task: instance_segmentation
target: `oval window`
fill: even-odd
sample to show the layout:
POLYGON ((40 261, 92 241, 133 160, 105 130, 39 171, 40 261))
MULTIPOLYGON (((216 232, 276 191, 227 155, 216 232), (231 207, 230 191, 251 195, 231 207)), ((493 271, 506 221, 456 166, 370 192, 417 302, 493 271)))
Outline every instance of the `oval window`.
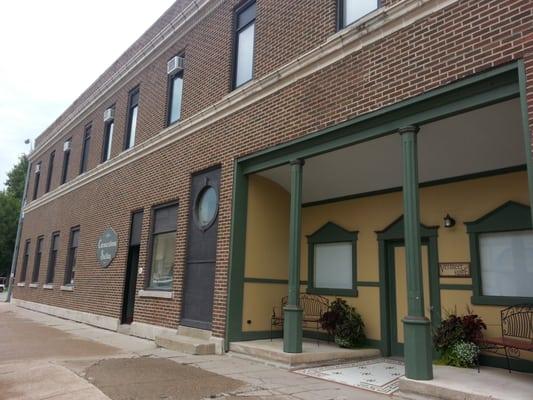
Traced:
POLYGON ((215 189, 210 186, 206 186, 200 193, 197 198, 195 209, 195 218, 200 228, 204 229, 210 225, 213 221, 216 216, 218 204, 217 194, 215 189))

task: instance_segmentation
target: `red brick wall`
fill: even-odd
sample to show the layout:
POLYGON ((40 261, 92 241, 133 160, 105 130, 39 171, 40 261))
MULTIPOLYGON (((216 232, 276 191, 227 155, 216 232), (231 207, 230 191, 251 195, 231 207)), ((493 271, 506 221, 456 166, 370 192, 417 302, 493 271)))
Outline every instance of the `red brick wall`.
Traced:
MULTIPOLYGON (((521 58, 525 58, 528 74, 529 115, 533 125, 533 13, 530 0, 464 0, 392 35, 212 125, 35 210, 27 214, 21 239, 32 238, 32 248, 27 277, 31 275, 35 242, 38 235, 46 234, 44 260, 48 259, 50 234, 57 229, 63 234, 55 290, 16 288, 15 297, 89 312, 118 317, 120 312, 131 210, 145 208, 140 265, 145 268, 150 210, 152 205, 175 199, 180 201, 174 277, 174 300, 136 299, 135 321, 174 327, 178 325, 186 244, 190 178, 192 173, 216 164, 222 165, 217 257, 214 329, 216 335, 223 336, 225 325, 233 168, 235 158, 287 141, 424 92, 480 71, 521 58), (70 226, 81 224, 81 244, 75 292, 70 293, 58 291, 66 261, 67 236, 70 226), (97 238, 110 225, 119 233, 120 244, 117 257, 109 269, 103 271, 95 262, 95 246, 97 238)), ((123 132, 128 89, 141 81, 139 140, 143 141, 159 132, 164 125, 166 86, 164 63, 172 55, 185 48, 188 62, 185 76, 184 113, 191 115, 209 103, 210 93, 213 101, 227 93, 230 74, 228 34, 234 2, 228 1, 190 36, 170 50, 123 89, 115 92, 93 117, 93 145, 98 146, 98 120, 109 103, 117 101, 117 126, 113 152, 118 153, 123 132), (202 64, 196 57, 213 66, 216 53, 222 56, 219 79, 212 70, 202 70, 202 64), (210 50, 205 55, 201 50, 204 40, 210 50), (217 32, 224 32, 223 40, 215 41, 217 32)), ((256 41, 260 41, 259 34, 263 29, 274 44, 284 30, 296 36, 286 40, 296 46, 300 27, 289 26, 289 20, 279 17, 279 26, 259 27, 261 16, 276 26, 278 18, 273 17, 285 9, 282 2, 259 0, 256 41)), ((276 45, 258 44, 256 70, 259 75, 288 61, 283 58, 297 55, 288 43, 279 43, 280 53, 270 61, 266 56, 276 45)), ((316 17, 321 33, 310 34, 310 43, 300 44, 303 49, 332 32, 335 14, 326 6, 316 17)), ((71 174, 79 168, 79 158, 73 155, 71 174)), ((84 130, 81 123, 74 133, 80 142, 84 130)), ((43 263, 40 277, 43 282, 47 266, 43 263)), ((61 157, 56 157, 56 168, 60 167, 61 157)), ((90 166, 94 167, 97 158, 93 156, 90 166)))

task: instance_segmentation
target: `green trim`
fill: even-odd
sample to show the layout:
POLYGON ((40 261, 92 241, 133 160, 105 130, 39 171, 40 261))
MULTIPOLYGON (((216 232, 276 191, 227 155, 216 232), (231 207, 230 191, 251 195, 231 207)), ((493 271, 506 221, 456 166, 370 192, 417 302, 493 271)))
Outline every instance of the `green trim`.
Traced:
MULTIPOLYGON (((507 369, 507 362, 505 357, 500 357, 492 355, 482 354, 480 356, 480 364, 482 365, 496 368, 507 369)), ((511 370, 528 373, 533 373, 533 361, 522 359, 510 358, 511 370)))
POLYGON ((464 290, 469 291, 473 290, 473 285, 463 284, 440 284, 440 290, 464 290))
POLYGON ((482 281, 481 266, 479 244, 479 235, 486 233, 493 233, 524 230, 532 230, 531 213, 530 208, 525 205, 510 201, 472 222, 465 222, 469 238, 471 258, 471 270, 473 286, 473 295, 471 299, 472 304, 506 306, 533 302, 533 297, 486 296, 482 292, 482 281))
POLYGON ((226 349, 229 349, 229 342, 240 336, 242 331, 244 288, 245 254, 246 227, 248 200, 248 177, 244 174, 240 165, 236 162, 234 174, 231 232, 231 246, 230 259, 227 315, 226 322, 226 349))
POLYGON ((441 119, 517 97, 520 93, 517 74, 517 62, 505 66, 481 73, 370 113, 349 120, 345 122, 305 136, 301 138, 246 156, 238 160, 246 175, 289 163, 292 159, 307 158, 397 132, 398 127, 415 124, 422 125, 441 119))
POLYGON ((381 283, 380 282, 362 281, 357 281, 357 286, 360 287, 380 287, 381 285, 381 283))
MULTIPOLYGON (((528 183, 530 207, 533 211, 533 161, 532 134, 530 130, 529 115, 529 106, 527 98, 527 79, 525 66, 523 60, 519 60, 518 65, 519 88, 520 92, 520 98, 522 121, 524 140, 524 145, 526 156, 526 160, 528 175, 528 183)), ((533 213, 531 213, 531 219, 533 225, 533 213)))
POLYGON ((328 222, 312 234, 307 236, 308 246, 308 284, 307 293, 323 295, 354 297, 358 295, 356 284, 357 278, 357 244, 358 232, 353 231, 349 231, 332 222, 328 222), (349 289, 327 288, 319 288, 315 287, 314 279, 315 257, 315 246, 321 244, 328 244, 331 243, 351 243, 352 249, 352 287, 349 289))
POLYGON ((288 284, 288 280, 284 279, 280 279, 262 278, 246 278, 245 276, 244 281, 245 283, 249 283, 270 284, 284 284, 284 285, 288 284))
MULTIPOLYGON (((391 223, 387 227, 380 231, 376 231, 378 241, 400 240, 404 240, 405 231, 404 224, 404 216, 402 215, 391 223)), ((420 234, 422 238, 438 237, 438 232, 439 226, 428 226, 421 223, 420 226, 420 234)))
MULTIPOLYGON (((419 187, 422 188, 450 184, 469 180, 495 176, 524 171, 527 171, 527 166, 523 164, 516 166, 469 174, 448 178, 441 179, 420 183, 419 187)), ((301 207, 311 207, 340 202, 369 197, 393 193, 397 193, 402 191, 402 187, 397 187, 380 190, 361 193, 343 196, 305 203, 301 207)))

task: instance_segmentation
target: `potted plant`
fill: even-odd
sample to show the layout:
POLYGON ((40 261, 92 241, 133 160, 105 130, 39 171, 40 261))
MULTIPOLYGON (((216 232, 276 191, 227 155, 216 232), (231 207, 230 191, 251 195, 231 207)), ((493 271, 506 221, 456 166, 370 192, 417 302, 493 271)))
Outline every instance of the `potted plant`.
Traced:
POLYGON ((441 357, 438 363, 457 367, 470 368, 477 365, 480 351, 479 344, 482 338, 483 330, 487 329, 486 325, 478 315, 474 314, 468 309, 468 314, 461 316, 456 315, 456 313, 450 314, 442 322, 440 326, 435 332, 433 338, 433 342, 436 350, 440 353, 441 357))
POLYGON ((348 305, 346 301, 340 298, 338 298, 331 303, 328 311, 321 317, 320 322, 323 329, 327 331, 329 335, 333 336, 336 344, 343 348, 353 348, 360 347, 365 338, 364 329, 364 323, 360 314, 352 306, 348 305))

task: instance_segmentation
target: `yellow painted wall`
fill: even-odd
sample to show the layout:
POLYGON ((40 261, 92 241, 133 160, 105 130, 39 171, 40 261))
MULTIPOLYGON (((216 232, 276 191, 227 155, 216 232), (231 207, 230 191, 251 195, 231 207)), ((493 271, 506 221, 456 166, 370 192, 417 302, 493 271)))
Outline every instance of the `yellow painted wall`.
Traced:
MULTIPOLYGON (((510 200, 529 205, 526 171, 501 175, 423 188, 420 194, 422 223, 429 226, 439 225, 438 236, 439 262, 470 262, 469 242, 464 223, 475 220, 510 200), (455 227, 448 229, 442 228, 443 218, 448 212, 457 222, 455 227)), ((304 208, 302 216, 302 246, 301 279, 307 280, 307 237, 330 220, 348 230, 359 232, 357 246, 357 281, 379 282, 379 267, 377 231, 382 230, 403 214, 401 192, 376 196, 356 199, 304 208)), ((278 185, 262 177, 254 176, 250 178, 247 233, 245 277, 254 278, 287 279, 288 258, 289 194, 278 185)), ((257 331, 270 329, 269 318, 273 305, 279 306, 279 300, 286 292, 286 285, 277 285, 245 283, 243 326, 245 330, 257 331), (246 320, 252 320, 252 324, 247 324, 246 320)), ((471 306, 470 301, 471 291, 441 290, 442 317, 447 311, 455 309, 462 314, 468 306, 481 316, 489 327, 489 334, 498 334, 500 306, 471 306)), ((359 297, 347 299, 362 315, 366 325, 366 335, 372 339, 380 339, 379 287, 359 287, 359 297)), ((441 284, 471 284, 471 279, 441 278, 441 284)))

